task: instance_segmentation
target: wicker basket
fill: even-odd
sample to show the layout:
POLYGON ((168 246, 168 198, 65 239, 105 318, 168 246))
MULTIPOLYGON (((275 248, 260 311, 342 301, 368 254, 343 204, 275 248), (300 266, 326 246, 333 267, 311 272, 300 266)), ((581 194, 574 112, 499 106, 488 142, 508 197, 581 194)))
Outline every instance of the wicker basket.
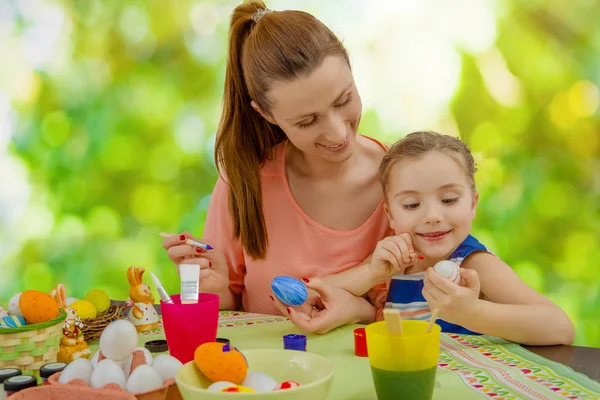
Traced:
POLYGON ((63 324, 66 318, 66 312, 60 308, 59 316, 52 320, 43 323, 28 325, 16 328, 0 328, 0 368, 6 368, 10 367, 19 368, 24 372, 28 372, 34 375, 39 375, 39 368, 45 364, 56 361, 62 335, 62 330, 63 324))
POLYGON ((83 325, 82 333, 84 334, 84 340, 87 342, 99 339, 104 329, 112 322, 119 319, 126 319, 126 307, 118 305, 111 305, 105 312, 92 319, 87 319, 82 321, 83 325))

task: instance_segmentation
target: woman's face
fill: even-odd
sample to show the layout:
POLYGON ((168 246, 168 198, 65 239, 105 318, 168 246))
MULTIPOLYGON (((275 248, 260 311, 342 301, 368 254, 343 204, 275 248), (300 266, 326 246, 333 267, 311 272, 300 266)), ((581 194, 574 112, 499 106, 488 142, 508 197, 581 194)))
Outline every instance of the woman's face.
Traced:
POLYGON ((276 82, 267 95, 273 105, 270 115, 260 112, 268 121, 279 126, 286 134, 291 143, 301 151, 332 161, 343 161, 352 156, 362 109, 362 104, 350 69, 344 58, 337 56, 328 56, 310 75, 302 76, 288 82, 276 82))

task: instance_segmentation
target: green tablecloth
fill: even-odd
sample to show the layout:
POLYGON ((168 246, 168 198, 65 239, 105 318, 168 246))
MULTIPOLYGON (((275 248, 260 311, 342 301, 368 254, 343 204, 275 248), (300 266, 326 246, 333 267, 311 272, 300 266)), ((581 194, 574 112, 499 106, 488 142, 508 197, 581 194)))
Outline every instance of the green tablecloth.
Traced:
MULTIPOLYGON (((485 398, 499 400, 520 399, 600 399, 600 384, 564 365, 548 360, 526 350, 520 346, 500 339, 484 336, 452 335, 443 334, 434 396, 435 400, 450 399, 468 400, 485 398)), ((365 400, 376 399, 368 359, 354 356, 353 331, 357 326, 342 327, 325 335, 308 335, 308 351, 323 355, 333 360, 336 366, 334 381, 329 399, 365 400)), ((282 336, 289 333, 300 333, 286 318, 235 312, 221 312, 218 336, 229 338, 238 349, 283 348, 282 336)), ((157 330, 139 335, 140 346, 149 340, 165 338, 161 325, 157 330)), ((92 350, 97 350, 97 343, 90 343, 92 350)))

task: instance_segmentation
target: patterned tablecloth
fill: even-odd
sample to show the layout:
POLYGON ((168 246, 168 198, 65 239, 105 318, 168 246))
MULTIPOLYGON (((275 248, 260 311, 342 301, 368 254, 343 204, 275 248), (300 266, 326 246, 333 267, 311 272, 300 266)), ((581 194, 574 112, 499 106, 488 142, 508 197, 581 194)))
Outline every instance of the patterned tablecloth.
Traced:
MULTIPOLYGON (((600 384, 566 366, 544 358, 526 350, 518 345, 495 337, 443 334, 441 344, 434 400, 455 399, 464 400, 485 398, 498 400, 519 399, 600 399, 600 384)), ((308 350, 329 357, 336 365, 336 373, 330 399, 376 399, 367 358, 353 356, 353 329, 359 325, 341 327, 325 335, 308 335, 308 350)), ((282 336, 288 333, 300 333, 285 317, 236 312, 221 312, 218 336, 228 338, 241 350, 255 348, 282 348, 282 336)), ((165 337, 161 325, 157 329, 140 335, 140 345, 149 340, 165 337)), ((98 345, 92 344, 92 349, 98 345)))

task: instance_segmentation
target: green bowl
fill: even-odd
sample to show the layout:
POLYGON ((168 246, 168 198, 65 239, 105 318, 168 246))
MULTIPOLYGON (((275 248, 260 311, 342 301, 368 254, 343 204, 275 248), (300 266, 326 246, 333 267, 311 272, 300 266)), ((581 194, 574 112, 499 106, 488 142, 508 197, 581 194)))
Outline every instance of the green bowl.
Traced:
POLYGON ((299 383, 300 387, 271 392, 239 393, 216 392, 205 390, 211 383, 197 368, 194 361, 186 363, 179 371, 176 376, 176 382, 184 400, 217 400, 227 398, 262 398, 286 400, 317 400, 326 399, 330 390, 334 373, 334 366, 333 362, 322 356, 307 352, 291 350, 271 350, 263 349, 242 351, 248 362, 250 371, 263 373, 269 375, 278 382, 289 381, 295 381, 299 383))

